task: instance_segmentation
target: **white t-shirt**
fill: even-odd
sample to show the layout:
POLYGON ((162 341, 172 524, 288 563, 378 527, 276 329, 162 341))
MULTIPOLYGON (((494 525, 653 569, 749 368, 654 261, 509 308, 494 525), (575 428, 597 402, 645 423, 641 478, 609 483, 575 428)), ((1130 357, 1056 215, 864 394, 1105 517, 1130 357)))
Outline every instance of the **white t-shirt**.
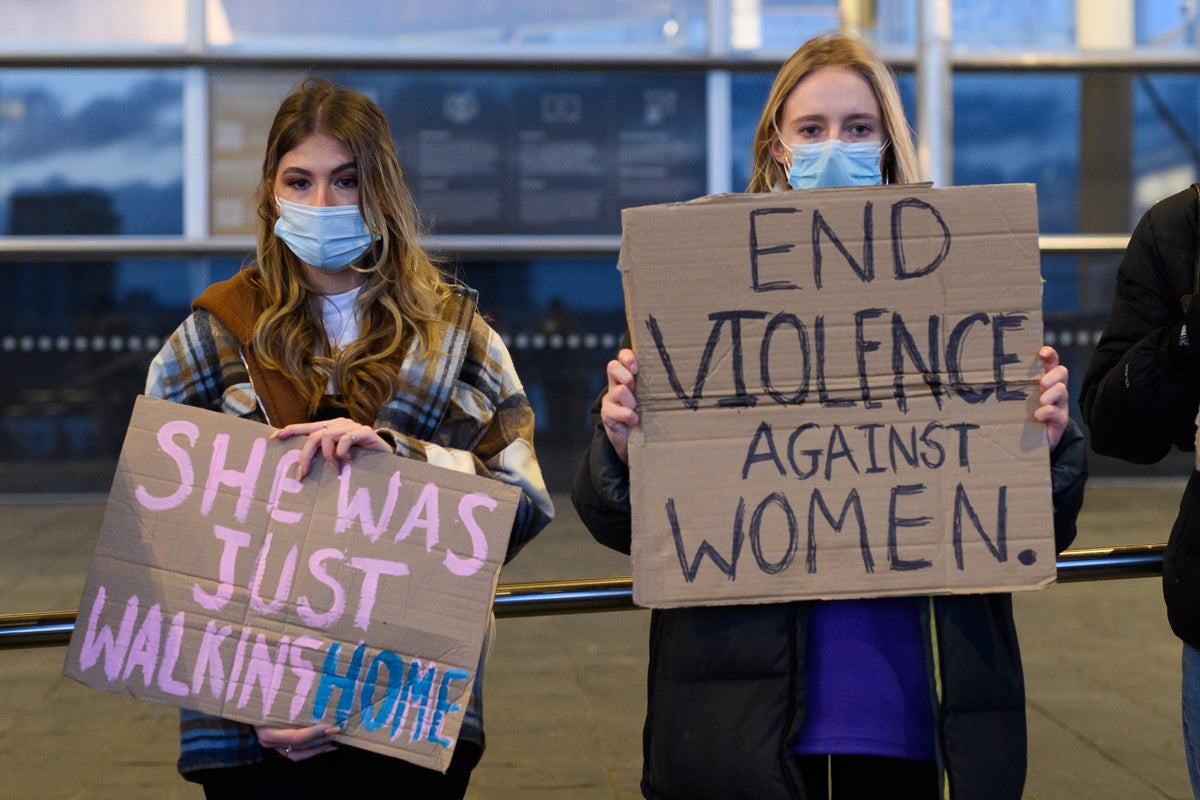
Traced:
MULTIPOLYGON (((336 351, 344 348, 358 337, 359 315, 356 300, 361 287, 356 287, 346 292, 333 295, 323 295, 319 298, 324 328, 332 346, 336 351)), ((332 379, 326 389, 327 394, 336 394, 332 379)))

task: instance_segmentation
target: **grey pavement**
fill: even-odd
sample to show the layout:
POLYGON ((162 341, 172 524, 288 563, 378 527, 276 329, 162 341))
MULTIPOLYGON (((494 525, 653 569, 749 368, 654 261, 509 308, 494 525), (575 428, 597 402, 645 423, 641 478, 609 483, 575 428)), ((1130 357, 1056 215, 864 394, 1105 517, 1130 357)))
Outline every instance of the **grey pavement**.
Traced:
MULTIPOLYGON (((1027 677, 1030 757, 1027 799, 1131 800, 1189 797, 1179 718, 1179 645, 1166 625, 1158 579, 1146 578, 1055 585, 1040 591, 1019 593, 1015 601, 1027 677)), ((638 797, 648 611, 629 610, 500 620, 499 636, 486 677, 487 753, 474 775, 468 796, 473 799, 618 800, 638 797)), ((202 794, 175 774, 176 712, 171 708, 85 688, 60 676, 64 647, 0 651, 0 798, 199 798, 202 794)), ((103 496, 0 497, 0 614, 75 608, 101 517, 103 496)), ((1164 541, 1183 485, 1176 479, 1101 480, 1090 483, 1077 548, 1164 541)), ((558 495, 559 519, 502 572, 502 583, 630 574, 627 559, 592 542, 563 496, 558 495)))

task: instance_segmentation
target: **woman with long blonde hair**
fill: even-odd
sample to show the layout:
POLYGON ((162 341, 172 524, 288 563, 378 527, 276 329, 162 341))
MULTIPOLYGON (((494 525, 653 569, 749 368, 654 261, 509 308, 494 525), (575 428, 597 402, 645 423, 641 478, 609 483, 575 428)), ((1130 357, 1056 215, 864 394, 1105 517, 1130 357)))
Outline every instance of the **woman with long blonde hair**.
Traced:
MULTIPOLYGON (((519 487, 521 496, 506 555, 509 559, 550 521, 554 511, 533 450, 534 416, 504 344, 477 312, 475 291, 451 283, 420 247, 418 217, 395 156, 387 121, 378 106, 366 97, 323 80, 309 80, 282 102, 271 128, 257 192, 257 251, 254 263, 230 279, 208 287, 150 365, 146 394, 270 424, 277 439, 302 438, 299 477, 306 477, 316 457, 339 469, 359 450, 376 450, 488 477, 519 487)), ((483 747, 480 663, 453 757, 446 774, 345 745, 334 745, 339 729, 323 724, 304 727, 251 726, 190 711, 182 711, 180 772, 203 785, 207 797, 332 797, 393 787, 412 797, 461 798, 483 747)))
MULTIPOLYGON (((647 715, 644 727, 642 789, 646 798, 716 798, 872 800, 876 798, 1020 798, 1026 770, 1023 679, 1009 594, 997 594, 655 609, 651 617, 647 715)), ((874 50, 855 37, 829 33, 807 42, 780 68, 756 129, 751 193, 919 181, 916 155, 892 76, 874 50)), ((632 542, 627 437, 639 420, 636 391, 637 356, 624 348, 607 366, 607 388, 595 404, 600 420, 577 474, 572 499, 581 518, 597 541, 628 554, 632 542)), ((1073 539, 1086 476, 1084 437, 1068 416, 1067 373, 1052 348, 1043 347, 1040 405, 1033 418, 1045 424, 1051 452, 1057 546, 1061 551, 1073 539)))
POLYGON ((782 143, 797 132, 786 130, 785 109, 794 89, 808 76, 829 67, 852 71, 860 77, 878 105, 882 156, 880 167, 881 183, 912 183, 921 181, 918 158, 893 74, 870 45, 855 37, 838 34, 817 36, 795 52, 782 66, 776 76, 760 117, 752 147, 754 166, 747 192, 768 192, 789 189, 789 162, 781 156, 782 143))

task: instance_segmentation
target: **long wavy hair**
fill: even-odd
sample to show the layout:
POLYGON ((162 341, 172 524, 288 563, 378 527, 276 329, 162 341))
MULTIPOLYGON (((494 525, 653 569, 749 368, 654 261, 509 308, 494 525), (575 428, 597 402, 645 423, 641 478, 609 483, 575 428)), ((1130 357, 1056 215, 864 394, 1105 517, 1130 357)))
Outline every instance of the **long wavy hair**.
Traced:
POLYGON ((781 67, 773 83, 757 127, 753 145, 754 168, 747 192, 767 192, 788 189, 788 168, 774 158, 771 142, 782 140, 781 119, 785 102, 802 79, 819 69, 832 66, 849 68, 859 73, 869 84, 880 106, 885 140, 881 173, 885 183, 919 183, 921 173, 911 130, 906 120, 893 74, 873 48, 861 39, 845 33, 829 33, 814 37, 801 46, 781 67))
POLYGON ((252 342, 263 364, 287 374, 308 399, 310 415, 317 410, 331 381, 350 418, 371 425, 380 407, 396 393, 399 381, 397 363, 416 340, 426 358, 433 355, 438 340, 436 330, 451 289, 445 274, 419 246, 420 220, 393 149, 388 123, 379 107, 366 96, 313 77, 284 99, 271 126, 256 197, 257 217, 257 270, 254 277, 262 306, 252 342), (356 299, 361 320, 358 338, 338 353, 325 333, 316 289, 307 276, 306 267, 273 232, 278 215, 274 186, 281 158, 308 137, 318 134, 329 135, 344 144, 354 157, 358 172, 359 206, 367 229, 379 239, 352 268, 366 278, 356 299))

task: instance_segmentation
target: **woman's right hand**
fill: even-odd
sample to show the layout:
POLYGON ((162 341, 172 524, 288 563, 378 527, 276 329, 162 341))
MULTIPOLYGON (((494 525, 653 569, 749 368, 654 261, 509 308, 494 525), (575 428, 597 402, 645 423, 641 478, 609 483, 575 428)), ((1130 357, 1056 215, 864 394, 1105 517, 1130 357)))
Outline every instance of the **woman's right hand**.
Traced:
POLYGON ((288 727, 264 725, 255 726, 255 731, 261 744, 265 748, 274 750, 284 757, 292 761, 302 761, 317 755, 334 750, 337 746, 331 737, 342 732, 341 728, 324 723, 306 727, 288 727))
POLYGON ((601 402, 601 419, 606 435, 623 463, 628 463, 628 438, 630 428, 638 424, 636 392, 637 358, 632 350, 627 348, 619 351, 617 358, 609 362, 606 369, 607 379, 607 390, 601 402))

